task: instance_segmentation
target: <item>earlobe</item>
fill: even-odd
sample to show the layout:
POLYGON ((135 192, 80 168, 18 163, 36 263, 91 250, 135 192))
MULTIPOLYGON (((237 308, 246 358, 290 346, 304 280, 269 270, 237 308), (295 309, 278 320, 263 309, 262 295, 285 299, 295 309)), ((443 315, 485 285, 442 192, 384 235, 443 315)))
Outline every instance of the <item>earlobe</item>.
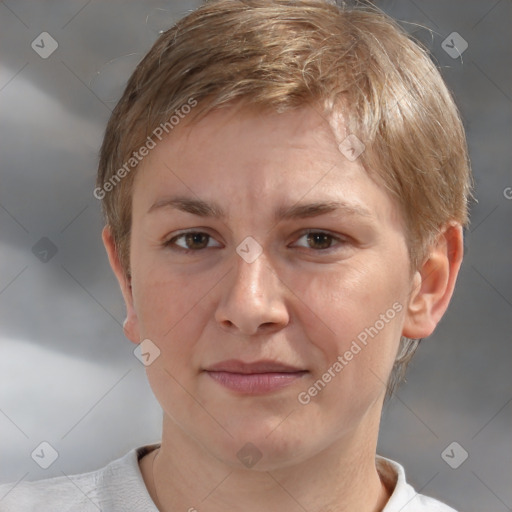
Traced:
POLYGON ((111 267, 119 283, 126 307, 126 318, 123 324, 123 330, 126 337, 134 343, 138 344, 140 340, 137 315, 134 307, 131 280, 130 276, 126 275, 120 261, 116 245, 109 226, 108 225, 103 228, 102 235, 103 242, 106 250, 111 267))
POLYGON ((463 252, 463 244, 462 227, 457 223, 451 223, 440 233, 431 247, 427 257, 414 276, 402 335, 414 339, 425 338, 431 334, 446 311, 453 293, 457 276, 462 262, 463 252))

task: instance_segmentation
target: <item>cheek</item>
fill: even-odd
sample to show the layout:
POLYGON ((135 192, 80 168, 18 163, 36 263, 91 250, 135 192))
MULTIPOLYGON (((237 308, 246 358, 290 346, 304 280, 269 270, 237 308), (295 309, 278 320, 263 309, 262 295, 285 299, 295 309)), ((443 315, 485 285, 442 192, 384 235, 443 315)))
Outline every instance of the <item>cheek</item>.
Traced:
POLYGON ((221 271, 213 269, 202 269, 199 273, 196 266, 178 265, 171 263, 171 259, 165 249, 145 247, 151 245, 140 236, 138 244, 134 243, 132 255, 134 304, 136 309, 142 333, 148 337, 152 336, 165 339, 171 332, 180 330, 197 322, 198 316, 203 310, 202 301, 207 293, 222 277, 221 271))
POLYGON ((136 279, 133 284, 134 296, 134 304, 137 314, 141 337, 150 339, 161 349, 162 360, 166 361, 166 367, 171 373, 180 372, 184 359, 191 360, 190 356, 194 345, 193 341, 199 339, 201 331, 204 327, 206 311, 204 301, 205 290, 210 289, 212 285, 208 282, 187 278, 187 276, 172 274, 163 266, 154 265, 136 275, 136 279))
POLYGON ((179 417, 199 417, 203 413, 191 398, 189 391, 193 392, 195 372, 190 369, 195 367, 194 360, 197 349, 196 340, 200 339, 205 320, 205 311, 201 300, 205 289, 200 290, 181 276, 168 275, 155 266, 137 275, 138 280, 134 284, 134 296, 141 336, 151 340, 158 346, 160 353, 153 363, 146 367, 147 378, 154 394, 166 413, 179 424, 179 417), (175 418, 173 404, 180 404, 180 413, 175 418))
POLYGON ((345 364, 343 370, 343 380, 358 382, 367 381, 371 369, 376 375, 372 379, 380 378, 385 381, 394 360, 400 337, 403 320, 404 308, 405 281, 403 275, 392 269, 393 265, 384 265, 382 259, 358 264, 352 262, 348 265, 340 264, 336 271, 317 274, 295 281, 300 289, 296 291, 301 300, 300 312, 297 313, 309 341, 314 344, 321 354, 322 372, 331 368, 341 355, 345 364))
POLYGON ((339 336, 354 335, 365 327, 371 325, 397 301, 402 303, 404 299, 405 286, 403 277, 392 271, 370 262, 359 263, 341 264, 332 271, 307 275, 299 280, 295 279, 294 291, 301 297, 303 303, 309 306, 317 321, 323 323, 339 336))

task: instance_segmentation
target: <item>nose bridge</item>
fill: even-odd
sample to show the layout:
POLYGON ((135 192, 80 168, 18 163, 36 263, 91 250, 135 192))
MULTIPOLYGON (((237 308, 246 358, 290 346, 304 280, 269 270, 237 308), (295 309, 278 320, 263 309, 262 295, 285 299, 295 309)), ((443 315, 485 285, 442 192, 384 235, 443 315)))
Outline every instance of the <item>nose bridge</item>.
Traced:
POLYGON ((236 254, 234 263, 235 267, 228 284, 224 291, 216 313, 217 321, 226 327, 244 334, 253 334, 263 328, 267 329, 272 326, 276 328, 286 324, 288 320, 287 312, 277 274, 265 254, 261 253, 257 258, 252 261, 244 259, 241 255, 236 254))
POLYGON ((276 278, 275 272, 271 267, 266 255, 262 253, 253 261, 247 261, 242 257, 237 254, 232 286, 234 292, 246 295, 248 301, 267 301, 272 300, 272 296, 275 292, 275 283, 273 282, 276 278))

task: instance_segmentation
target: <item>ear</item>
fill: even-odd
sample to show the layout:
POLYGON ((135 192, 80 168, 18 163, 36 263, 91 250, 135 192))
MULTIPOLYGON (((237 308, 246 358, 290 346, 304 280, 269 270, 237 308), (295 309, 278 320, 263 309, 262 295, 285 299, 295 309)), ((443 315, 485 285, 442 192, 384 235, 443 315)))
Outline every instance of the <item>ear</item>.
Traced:
POLYGON ((134 308, 131 281, 130 276, 127 276, 121 264, 118 253, 111 231, 110 226, 106 225, 102 232, 102 237, 111 267, 119 283, 126 307, 126 318, 123 324, 123 329, 126 337, 136 344, 140 342, 137 313, 134 308))
POLYGON ((416 272, 413 279, 413 287, 407 309, 402 335, 414 339, 425 338, 431 334, 446 311, 454 290, 456 279, 463 259, 463 236, 461 224, 453 222, 446 226, 431 246, 427 257, 421 266, 416 272))

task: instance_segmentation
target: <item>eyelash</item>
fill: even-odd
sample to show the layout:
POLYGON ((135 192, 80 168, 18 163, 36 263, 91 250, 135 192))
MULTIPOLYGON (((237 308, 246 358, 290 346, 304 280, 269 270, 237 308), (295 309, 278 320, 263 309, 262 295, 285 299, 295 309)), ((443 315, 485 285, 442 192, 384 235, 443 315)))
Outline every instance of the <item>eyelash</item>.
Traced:
MULTIPOLYGON (((311 229, 303 231, 294 243, 304 237, 312 234, 317 235, 323 235, 329 237, 333 245, 323 249, 313 249, 315 248, 301 246, 302 248, 317 252, 326 252, 336 248, 340 245, 344 245, 348 242, 347 237, 332 234, 328 231, 311 229)), ((201 231, 186 231, 175 235, 163 243, 163 246, 167 248, 185 253, 198 252, 211 247, 206 247, 198 249, 188 249, 175 245, 177 240, 188 235, 205 235, 209 238, 207 244, 214 237, 208 233, 201 231)))
POLYGON ((177 234, 172 237, 163 243, 164 247, 171 248, 169 249, 179 251, 184 253, 197 252, 201 251, 203 249, 188 249, 175 245, 176 241, 189 235, 206 235, 208 238, 208 242, 213 238, 210 234, 202 231, 197 231, 191 230, 193 231, 185 231, 177 234))
POLYGON ((309 249, 316 252, 325 252, 336 249, 338 247, 347 243, 348 242, 347 237, 342 236, 333 234, 328 231, 311 229, 309 229, 302 232, 297 241, 305 236, 313 234, 316 235, 323 235, 329 237, 331 241, 334 245, 328 247, 323 249, 315 249, 308 247, 304 247, 305 249, 309 249))

